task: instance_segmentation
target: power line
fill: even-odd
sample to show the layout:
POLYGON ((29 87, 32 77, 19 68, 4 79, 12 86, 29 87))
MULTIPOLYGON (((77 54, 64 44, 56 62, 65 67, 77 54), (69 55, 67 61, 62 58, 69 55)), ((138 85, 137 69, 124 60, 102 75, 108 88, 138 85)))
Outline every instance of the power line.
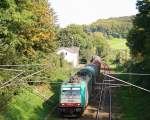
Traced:
MULTIPOLYGON (((38 71, 26 76, 21 78, 18 82, 24 82, 22 80, 32 77, 32 76, 41 72, 45 70, 46 68, 43 69, 38 71)), ((10 82, 19 76, 15 76, 15 78, 13 78, 6 83, 10 83, 9 84, 5 84, 0 87, 0 89, 7 87, 12 85, 13 84, 8 82, 10 82)), ((47 68, 48 68, 48 67, 47 66, 47 68)), ((21 73, 20 72, 20 74, 21 74, 21 73)))
POLYGON ((7 86, 7 84, 11 82, 18 77, 24 73, 24 71, 22 72, 11 79, 1 85, 0 89, 5 88, 3 87, 7 86))
POLYGON ((2 68, 0 68, 0 70, 11 71, 17 72, 21 72, 25 70, 12 69, 2 68))
POLYGON ((50 66, 50 64, 25 64, 13 65, 9 65, 5 64, 7 65, 0 65, 0 67, 24 67, 37 66, 50 66))
POLYGON ((144 88, 133 84, 125 81, 112 76, 111 76, 107 74, 103 74, 105 75, 116 80, 124 83, 137 88, 145 91, 150 93, 150 90, 144 88))
POLYGON ((109 75, 129 75, 142 76, 150 76, 150 74, 140 73, 109 73, 109 75))
POLYGON ((60 84, 64 82, 51 81, 23 81, 24 83, 28 82, 26 83, 31 83, 29 82, 34 83, 42 83, 40 82, 49 83, 55 83, 60 84))
POLYGON ((32 77, 32 76, 41 72, 45 70, 46 68, 43 69, 38 71, 26 76, 20 79, 20 81, 27 78, 32 77))

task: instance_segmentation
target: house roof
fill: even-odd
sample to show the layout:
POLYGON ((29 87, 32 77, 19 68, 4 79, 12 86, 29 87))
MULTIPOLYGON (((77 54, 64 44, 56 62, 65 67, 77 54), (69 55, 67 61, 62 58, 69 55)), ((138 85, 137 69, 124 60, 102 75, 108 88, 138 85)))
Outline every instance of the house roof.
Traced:
POLYGON ((65 50, 72 53, 79 53, 79 47, 69 47, 71 48, 66 47, 62 47, 58 49, 58 51, 61 50, 65 50))

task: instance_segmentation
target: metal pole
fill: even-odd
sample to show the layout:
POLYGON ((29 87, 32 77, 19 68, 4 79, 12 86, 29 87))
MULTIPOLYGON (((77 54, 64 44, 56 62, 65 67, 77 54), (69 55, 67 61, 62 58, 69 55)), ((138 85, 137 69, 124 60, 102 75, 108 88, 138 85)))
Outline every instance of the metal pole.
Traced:
POLYGON ((109 120, 113 119, 112 118, 112 106, 111 108, 112 104, 112 100, 111 91, 111 86, 109 89, 109 107, 110 105, 109 110, 109 120))

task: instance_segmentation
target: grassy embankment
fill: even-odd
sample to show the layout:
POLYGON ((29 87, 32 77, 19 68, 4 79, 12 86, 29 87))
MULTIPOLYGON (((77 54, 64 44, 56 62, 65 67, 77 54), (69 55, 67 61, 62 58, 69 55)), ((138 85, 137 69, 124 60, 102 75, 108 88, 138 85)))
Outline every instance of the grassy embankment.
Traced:
MULTIPOLYGON (((118 99, 119 103, 121 106, 121 108, 123 115, 121 120, 150 120, 150 101, 150 94, 137 89, 138 88, 133 88, 126 87, 122 88, 118 88, 117 98, 115 99, 118 99)), ((125 49, 129 50, 125 43, 126 43, 126 40, 114 39, 109 41, 111 48, 118 49, 125 49)), ((132 78, 127 75, 122 75, 117 77, 127 81, 135 81, 137 76, 131 79, 132 78)), ((121 68, 122 72, 124 69, 125 68, 121 68)), ((113 67, 113 64, 112 65, 113 67)))
MULTIPOLYGON (((4 111, 0 113, 0 120, 44 120, 46 116, 47 117, 49 112, 55 107, 58 101, 59 97, 59 85, 61 84, 41 84, 37 85, 26 85, 26 87, 21 88, 18 95, 14 96, 11 100, 8 105, 7 110, 4 111)), ((56 81, 64 80, 68 79, 68 78, 70 74, 73 70, 68 68, 60 68, 62 69, 57 69, 52 71, 51 80, 56 81)), ((50 120, 52 120, 54 119, 49 117, 50 120)))

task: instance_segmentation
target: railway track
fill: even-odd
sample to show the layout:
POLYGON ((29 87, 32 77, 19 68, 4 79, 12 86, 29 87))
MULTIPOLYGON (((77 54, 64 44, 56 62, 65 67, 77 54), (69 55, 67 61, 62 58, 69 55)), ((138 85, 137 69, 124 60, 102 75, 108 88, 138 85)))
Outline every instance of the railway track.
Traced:
MULTIPOLYGON (((54 110, 48 115, 47 119, 44 120, 50 120, 51 116, 53 117, 54 114, 54 120, 108 120, 110 115, 109 108, 110 108, 109 105, 109 89, 105 88, 108 87, 104 84, 103 85, 99 85, 98 84, 99 89, 93 89, 95 90, 91 93, 93 93, 91 97, 91 99, 89 103, 89 104, 84 112, 81 117, 77 118, 66 118, 68 117, 64 118, 59 116, 60 115, 55 114, 56 111, 54 110)), ((105 80, 101 81, 99 82, 103 83, 105 83, 105 80)), ((93 85, 96 86, 97 86, 97 85, 93 85)), ((94 88, 96 88, 95 86, 94 88)))
POLYGON ((54 113, 57 111, 54 110, 50 112, 48 116, 47 116, 45 120, 51 120, 51 117, 55 119, 53 120, 95 120, 96 115, 97 111, 97 104, 96 106, 97 103, 94 99, 95 102, 92 101, 94 100, 91 100, 89 105, 87 107, 85 111, 84 112, 81 117, 77 117, 71 118, 72 117, 68 118, 70 117, 66 118, 68 117, 62 117, 57 114, 54 113))
MULTIPOLYGON (((109 87, 109 85, 104 84, 107 83, 111 83, 107 81, 109 81, 108 77, 104 75, 103 78, 99 77, 102 79, 93 84, 93 90, 89 104, 84 112, 81 117, 77 118, 63 118, 58 115, 55 115, 54 120, 111 120, 111 87, 109 87), (94 89, 98 87, 100 89, 94 89)), ((104 71, 104 74, 107 73, 108 73, 109 67, 107 66, 103 66, 108 68, 106 69, 108 70, 104 71)), ((53 116, 53 113, 50 114, 53 116)), ((46 119, 49 120, 51 119, 46 119)), ((50 115, 49 116, 50 118, 50 115)))

